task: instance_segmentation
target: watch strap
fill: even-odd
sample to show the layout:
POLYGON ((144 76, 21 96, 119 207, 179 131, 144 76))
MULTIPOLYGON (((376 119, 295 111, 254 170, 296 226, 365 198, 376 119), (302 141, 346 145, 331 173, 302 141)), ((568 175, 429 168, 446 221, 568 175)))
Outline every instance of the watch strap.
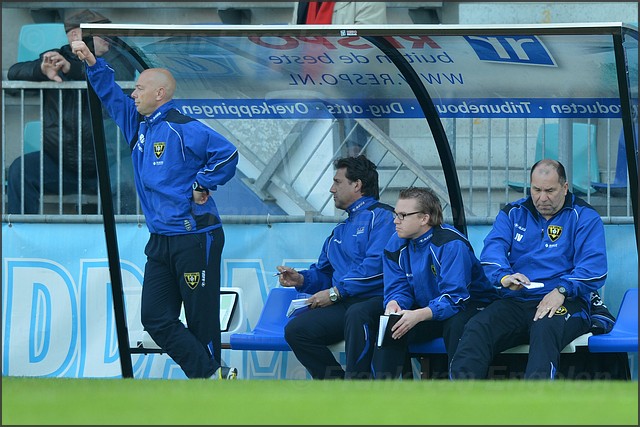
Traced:
POLYGON ((208 194, 209 192, 210 191, 206 188, 201 186, 198 182, 199 181, 194 181, 193 185, 192 183, 192 188, 194 191, 203 192, 208 194))

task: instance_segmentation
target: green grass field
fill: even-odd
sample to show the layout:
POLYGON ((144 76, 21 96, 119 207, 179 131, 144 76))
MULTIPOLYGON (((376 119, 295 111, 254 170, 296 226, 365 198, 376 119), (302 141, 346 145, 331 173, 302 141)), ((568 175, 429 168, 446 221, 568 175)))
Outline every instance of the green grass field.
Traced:
POLYGON ((58 425, 187 424, 252 424, 256 425, 287 424, 393 425, 408 424, 570 425, 638 425, 638 382, 600 381, 524 381, 520 380, 457 382, 442 380, 366 382, 352 382, 297 380, 241 380, 235 381, 104 379, 71 379, 2 377, 2 424, 58 425))

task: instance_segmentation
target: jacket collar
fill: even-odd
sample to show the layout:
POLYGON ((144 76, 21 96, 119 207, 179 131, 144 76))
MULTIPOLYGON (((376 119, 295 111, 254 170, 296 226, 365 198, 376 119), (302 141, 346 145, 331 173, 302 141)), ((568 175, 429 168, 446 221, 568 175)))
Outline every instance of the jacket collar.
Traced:
MULTIPOLYGON (((538 221, 541 217, 540 213, 536 209, 531 196, 528 196, 522 204, 522 206, 528 210, 538 221)), ((569 190, 565 196, 564 203, 562 207, 554 216, 560 212, 565 209, 573 209, 573 202, 574 196, 569 190)))
POLYGON ((152 125, 163 119, 169 111, 176 108, 173 101, 169 101, 158 108, 155 112, 150 115, 145 117, 146 124, 152 125))
POLYGON ((432 239, 435 227, 431 227, 429 230, 422 235, 418 237, 411 240, 411 244, 415 247, 423 247, 429 244, 432 239))
POLYGON ((349 216, 353 216, 361 211, 366 209, 372 205, 378 202, 377 200, 372 197, 368 196, 363 196, 350 205, 346 210, 349 216))

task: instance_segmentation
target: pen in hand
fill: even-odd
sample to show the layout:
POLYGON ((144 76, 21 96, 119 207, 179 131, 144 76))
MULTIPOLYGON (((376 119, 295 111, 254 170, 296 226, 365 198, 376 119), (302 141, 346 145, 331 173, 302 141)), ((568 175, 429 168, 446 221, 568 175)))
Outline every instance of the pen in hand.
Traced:
POLYGON ((273 274, 273 277, 275 277, 279 276, 288 271, 296 272, 296 270, 294 269, 292 270, 279 271, 273 274))

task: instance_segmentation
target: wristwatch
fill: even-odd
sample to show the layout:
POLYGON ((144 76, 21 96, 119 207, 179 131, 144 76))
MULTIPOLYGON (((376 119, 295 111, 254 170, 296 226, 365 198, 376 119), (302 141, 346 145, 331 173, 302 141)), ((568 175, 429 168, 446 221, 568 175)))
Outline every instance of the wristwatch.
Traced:
POLYGON ((195 191, 207 193, 208 195, 209 191, 209 190, 203 187, 196 181, 192 184, 192 189, 195 191))
POLYGON ((339 298, 339 297, 334 286, 329 289, 329 295, 331 302, 336 302, 339 298))
POLYGON ((559 286, 555 289, 557 289, 559 293, 565 297, 565 298, 568 297, 568 293, 567 289, 563 286, 559 286))

